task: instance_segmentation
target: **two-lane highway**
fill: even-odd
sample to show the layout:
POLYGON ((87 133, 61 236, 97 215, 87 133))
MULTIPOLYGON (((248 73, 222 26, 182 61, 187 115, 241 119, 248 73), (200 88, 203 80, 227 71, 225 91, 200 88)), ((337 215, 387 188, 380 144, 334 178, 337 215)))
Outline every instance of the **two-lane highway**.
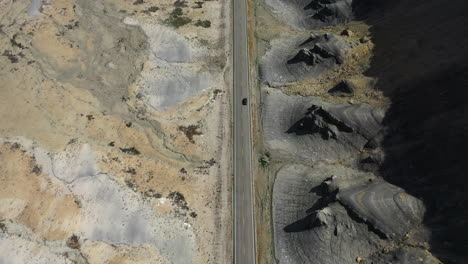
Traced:
POLYGON ((252 176, 251 167, 251 119, 250 114, 249 67, 246 0, 233 0, 233 86, 233 131, 233 165, 234 171, 233 216, 234 226, 233 230, 234 234, 233 248, 234 264, 254 264, 256 261, 255 234, 253 208, 252 176), (242 105, 242 98, 248 98, 247 105, 242 105))

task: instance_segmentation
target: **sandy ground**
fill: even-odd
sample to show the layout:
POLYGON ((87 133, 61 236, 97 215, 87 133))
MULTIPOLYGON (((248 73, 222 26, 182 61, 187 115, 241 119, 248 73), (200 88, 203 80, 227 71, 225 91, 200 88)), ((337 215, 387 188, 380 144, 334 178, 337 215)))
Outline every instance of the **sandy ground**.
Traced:
POLYGON ((0 0, 0 132, 0 176, 2 183, 0 187, 0 263, 82 263, 226 263, 230 258, 230 99, 229 60, 229 4, 222 1, 197 2, 100 0, 68 1, 63 0, 19 1, 0 0))

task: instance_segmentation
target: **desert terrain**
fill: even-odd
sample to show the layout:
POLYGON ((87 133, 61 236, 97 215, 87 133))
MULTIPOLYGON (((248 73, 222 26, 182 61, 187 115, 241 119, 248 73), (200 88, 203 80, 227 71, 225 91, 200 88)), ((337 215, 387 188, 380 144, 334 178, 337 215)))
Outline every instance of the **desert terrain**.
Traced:
POLYGON ((226 263, 231 258, 230 97, 230 24, 229 1, 106 0, 0 0, 0 263, 226 263))

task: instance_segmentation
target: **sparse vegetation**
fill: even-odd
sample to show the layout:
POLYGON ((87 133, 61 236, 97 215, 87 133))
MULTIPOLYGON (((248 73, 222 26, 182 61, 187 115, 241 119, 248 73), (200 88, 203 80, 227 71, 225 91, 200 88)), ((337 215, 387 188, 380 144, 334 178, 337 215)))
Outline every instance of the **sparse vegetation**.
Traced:
POLYGON ((64 27, 70 30, 74 29, 78 27, 79 27, 79 23, 78 21, 74 21, 74 23, 66 25, 64 27))
POLYGON ((174 6, 179 7, 187 7, 187 2, 183 0, 177 0, 174 2, 174 6))
POLYGON ((128 187, 134 191, 138 190, 137 189, 137 186, 135 180, 131 179, 125 179, 125 183, 128 187))
POLYGON ((199 41, 200 45, 204 46, 208 46, 208 40, 204 39, 199 39, 199 41))
POLYGON ((196 6, 192 7, 195 8, 202 8, 204 3, 205 2, 199 1, 195 2, 196 6))
POLYGON ((261 166, 261 167, 265 169, 269 167, 271 161, 271 157, 269 152, 266 152, 262 155, 263 156, 259 158, 259 162, 261 166))
POLYGON ((206 28, 210 28, 211 26, 211 22, 208 20, 197 20, 195 24, 195 26, 200 27, 206 28))
POLYGON ((136 175, 136 170, 133 168, 128 168, 124 170, 123 171, 123 172, 128 173, 134 175, 136 175))
POLYGON ((74 202, 78 208, 82 208, 82 204, 80 200, 76 200, 75 198, 74 202))
POLYGON ((212 166, 217 163, 216 162, 213 158, 207 161, 204 161, 204 163, 209 164, 207 165, 212 166))
POLYGON ((66 244, 69 248, 75 249, 79 249, 80 248, 79 237, 73 234, 67 241, 66 244))
POLYGON ((202 134, 199 130, 200 127, 197 125, 191 125, 187 126, 180 126, 179 125, 178 130, 184 132, 187 137, 191 143, 195 143, 194 139, 193 137, 197 135, 202 135, 202 134))
POLYGON ((19 59, 9 51, 7 50, 8 51, 4 51, 3 56, 7 57, 10 61, 12 63, 18 63, 19 61, 19 59))
POLYGON ((216 164, 216 162, 213 158, 209 160, 204 160, 203 163, 204 164, 196 168, 201 169, 207 169, 211 167, 215 164, 216 164))
MULTIPOLYGON (((14 47, 21 48, 19 49, 23 49, 27 48, 15 39, 18 37, 18 34, 14 34, 12 38, 10 40, 11 45, 14 47)), ((21 54, 21 53, 17 55, 20 55, 21 57, 25 57, 21 54)))
POLYGON ((20 144, 15 142, 15 143, 12 144, 11 149, 11 150, 15 150, 20 148, 22 146, 20 144))
POLYGON ((216 96, 221 94, 224 92, 220 89, 215 89, 213 92, 214 95, 216 96))
POLYGON ((162 195, 161 194, 156 192, 152 189, 150 189, 146 191, 143 194, 144 196, 149 197, 157 198, 158 199, 162 197, 162 195))
POLYGON ((202 165, 197 167, 195 171, 202 174, 207 175, 209 174, 209 169, 217 163, 213 158, 209 160, 204 160, 202 163, 202 165))
POLYGON ((160 8, 156 6, 152 6, 147 9, 142 12, 148 14, 153 12, 157 12, 160 8))
POLYGON ((171 14, 172 17, 176 17, 184 15, 183 14, 182 8, 178 8, 180 7, 176 8, 175 8, 171 14))
POLYGON ((41 174, 42 170, 42 168, 40 166, 36 165, 35 165, 32 170, 33 173, 37 175, 41 174))
POLYGON ((128 154, 133 155, 139 155, 141 154, 140 151, 138 151, 135 147, 132 147, 128 148, 120 148, 121 151, 128 154))
POLYGON ((187 24, 191 22, 192 21, 190 18, 182 16, 183 14, 183 12, 181 8, 180 7, 176 7, 171 13, 169 18, 165 20, 165 24, 166 23, 176 28, 178 28, 187 24))
POLYGON ((178 206, 180 208, 184 210, 189 210, 189 208, 185 199, 184 195, 178 192, 171 192, 168 196, 167 198, 173 200, 174 204, 178 206))

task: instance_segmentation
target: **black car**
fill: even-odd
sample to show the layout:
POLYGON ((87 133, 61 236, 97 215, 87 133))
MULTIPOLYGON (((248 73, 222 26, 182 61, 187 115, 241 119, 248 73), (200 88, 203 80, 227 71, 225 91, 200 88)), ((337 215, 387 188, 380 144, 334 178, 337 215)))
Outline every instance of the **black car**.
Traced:
POLYGON ((242 101, 242 105, 247 105, 247 98, 243 98, 242 101))

